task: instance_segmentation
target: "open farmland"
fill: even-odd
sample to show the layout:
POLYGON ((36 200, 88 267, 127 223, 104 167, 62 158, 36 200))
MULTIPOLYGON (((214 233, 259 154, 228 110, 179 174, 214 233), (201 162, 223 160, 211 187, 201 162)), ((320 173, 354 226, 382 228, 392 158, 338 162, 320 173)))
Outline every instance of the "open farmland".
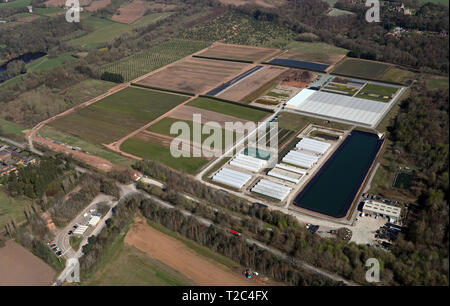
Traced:
POLYGON ((257 71, 251 75, 245 78, 234 85, 229 87, 220 93, 218 97, 229 100, 236 101, 240 101, 262 87, 266 84, 270 82, 270 83, 284 72, 288 70, 287 68, 275 67, 269 67, 265 66, 265 67, 257 71))
POLYGON ((93 104, 75 113, 66 116, 50 123, 51 126, 65 133, 96 143, 110 143, 129 134, 165 113, 174 107, 187 100, 185 96, 169 94, 150 90, 128 87, 93 104))
POLYGON ((30 200, 18 198, 13 198, 7 195, 7 191, 0 187, 0 228, 3 232, 5 225, 13 220, 18 224, 26 220, 24 212, 24 209, 28 207, 33 204, 30 200))
POLYGON ((249 67, 250 65, 242 63, 196 58, 187 58, 182 61, 178 62, 147 77, 137 83, 144 85, 191 93, 201 93, 206 91, 229 79, 240 72, 244 69, 249 67))
POLYGON ((111 0, 93 0, 90 4, 89 6, 85 7, 86 10, 90 12, 93 12, 98 10, 107 6, 111 3, 111 0))
POLYGON ((384 73, 380 79, 384 81, 393 82, 395 83, 406 84, 408 80, 411 80, 415 78, 415 73, 410 71, 393 67, 391 67, 384 73))
POLYGON ((258 122, 264 118, 269 115, 269 112, 248 107, 229 103, 220 101, 216 99, 210 98, 200 97, 186 104, 186 105, 203 109, 243 119, 251 121, 258 122))
POLYGON ((348 50, 341 48, 328 44, 321 42, 301 42, 295 41, 290 43, 285 47, 288 51, 281 54, 275 58, 292 59, 290 60, 307 61, 321 63, 330 65, 334 65, 347 55, 348 50))
MULTIPOLYGON (((103 25, 98 27, 92 32, 86 35, 73 39, 68 42, 71 45, 76 47, 91 48, 95 48, 101 45, 106 43, 111 42, 116 38, 125 33, 137 28, 149 25, 167 17, 173 13, 169 12, 164 12, 162 13, 155 13, 142 17, 139 21, 132 24, 125 24, 112 21, 106 19, 102 19, 103 25)), ((96 18, 91 16, 87 18, 96 18)), ((83 16, 80 21, 83 22, 83 16)))
POLYGON ((191 174, 198 172, 200 168, 207 164, 209 160, 198 157, 182 157, 176 158, 172 156, 169 147, 153 143, 145 140, 141 140, 139 135, 128 139, 121 145, 120 149, 124 152, 146 159, 156 161, 178 170, 191 174))
POLYGON ((272 47, 277 48, 284 48, 290 42, 294 40, 297 36, 294 32, 272 22, 258 21, 251 17, 243 14, 235 13, 228 13, 224 15, 213 19, 205 23, 200 24, 186 30, 178 35, 179 38, 188 39, 208 41, 221 41, 232 44, 272 47))
POLYGON ((360 98, 373 100, 383 102, 389 102, 395 94, 399 89, 399 88, 368 83, 363 87, 355 97, 360 98))
POLYGON ((124 78, 126 82, 134 79, 147 73, 167 65, 193 53, 205 48, 211 44, 205 42, 181 40, 172 40, 164 43, 131 56, 109 64, 105 65, 100 68, 100 73, 107 71, 121 74, 124 78))
POLYGON ((203 52, 199 53, 198 56, 208 57, 212 58, 223 59, 237 60, 250 61, 260 61, 280 51, 277 49, 247 46, 226 44, 219 43, 215 43, 215 44, 203 52))
POLYGON ((83 284, 89 286, 172 286, 195 285, 192 281, 177 271, 164 264, 160 261, 149 256, 144 252, 130 245, 124 243, 122 237, 111 245, 100 259, 99 267, 83 284))
POLYGON ((56 272, 40 259, 24 248, 20 245, 9 239, 4 247, 0 248, 0 286, 46 286, 51 285, 56 272))
POLYGON ((145 14, 148 5, 141 0, 136 0, 131 3, 123 7, 119 8, 115 14, 110 18, 114 21, 129 24, 136 22, 139 19, 145 14))
POLYGON ((31 2, 31 0, 15 0, 17 1, 13 1, 5 3, 0 3, 0 8, 4 8, 21 7, 26 6, 30 4, 31 2))
POLYGON ((361 78, 366 79, 379 79, 392 65, 379 62, 367 61, 368 60, 350 59, 348 58, 335 67, 332 73, 361 78))
POLYGON ((162 232, 144 223, 136 223, 125 238, 125 243, 132 245, 148 254, 149 256, 162 262, 192 280, 198 285, 203 286, 226 286, 241 286, 256 285, 254 281, 248 280, 240 273, 232 270, 234 267, 233 262, 205 248, 199 246, 193 242, 185 240, 181 241, 162 232), (208 257, 195 251, 187 245, 188 242, 209 255, 208 257), (226 265, 218 262, 212 258, 212 256, 225 260, 226 265), (232 269, 229 265, 233 265, 232 269))

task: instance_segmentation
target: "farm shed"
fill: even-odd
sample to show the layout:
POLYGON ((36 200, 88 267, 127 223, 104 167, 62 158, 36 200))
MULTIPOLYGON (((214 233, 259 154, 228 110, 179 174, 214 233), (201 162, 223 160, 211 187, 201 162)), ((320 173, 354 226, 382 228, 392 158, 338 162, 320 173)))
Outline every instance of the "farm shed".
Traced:
POLYGON ((325 142, 316 140, 309 138, 303 138, 297 143, 296 148, 305 150, 313 152, 319 154, 324 154, 329 147, 330 147, 330 143, 325 142))
POLYGON ((235 188, 240 189, 251 179, 252 175, 238 171, 227 168, 223 168, 213 176, 212 180, 216 182, 224 184, 235 188))
POLYGON ((292 164, 298 166, 307 168, 311 168, 317 161, 318 157, 304 153, 293 150, 292 150, 281 160, 285 163, 292 164))
POLYGON ((240 153, 240 154, 230 161, 230 165, 240 168, 248 170, 254 172, 258 172, 262 169, 267 165, 267 161, 250 156, 240 153))
POLYGON ((271 181, 265 179, 261 179, 252 189, 251 191, 260 194, 273 198, 277 199, 281 201, 284 200, 291 190, 291 188, 281 184, 275 183, 271 181))

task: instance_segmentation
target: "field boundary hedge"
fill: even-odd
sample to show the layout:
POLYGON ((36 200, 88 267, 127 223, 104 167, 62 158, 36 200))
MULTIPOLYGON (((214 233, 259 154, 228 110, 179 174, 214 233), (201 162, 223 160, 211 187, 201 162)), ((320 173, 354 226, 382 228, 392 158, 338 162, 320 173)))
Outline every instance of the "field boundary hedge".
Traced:
POLYGON ((175 90, 168 89, 157 87, 151 86, 135 83, 130 83, 131 85, 132 86, 144 88, 156 90, 166 92, 172 93, 186 95, 192 97, 196 95, 192 93, 175 90))
POLYGON ((213 96, 205 95, 199 95, 199 97, 213 99, 222 102, 233 104, 239 106, 245 107, 257 110, 262 111, 269 113, 274 113, 274 111, 272 110, 261 107, 245 104, 217 97, 213 96))

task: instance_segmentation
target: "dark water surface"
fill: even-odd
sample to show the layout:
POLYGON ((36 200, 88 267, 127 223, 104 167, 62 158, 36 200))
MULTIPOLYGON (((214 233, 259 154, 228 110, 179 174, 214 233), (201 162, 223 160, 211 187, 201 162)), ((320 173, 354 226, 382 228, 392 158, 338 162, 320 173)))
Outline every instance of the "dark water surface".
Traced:
POLYGON ((294 201, 294 205, 337 218, 344 217, 374 160, 383 142, 376 134, 359 131, 352 131, 350 134, 322 167, 319 171, 297 196, 294 201))

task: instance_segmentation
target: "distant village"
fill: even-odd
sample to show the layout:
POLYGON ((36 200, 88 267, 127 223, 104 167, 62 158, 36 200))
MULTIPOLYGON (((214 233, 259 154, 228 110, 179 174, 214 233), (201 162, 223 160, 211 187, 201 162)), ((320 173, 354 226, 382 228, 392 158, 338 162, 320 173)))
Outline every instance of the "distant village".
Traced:
POLYGON ((17 170, 19 166, 25 166, 36 163, 36 158, 28 151, 14 146, 8 145, 4 145, 0 144, 0 177, 1 177, 17 170))

